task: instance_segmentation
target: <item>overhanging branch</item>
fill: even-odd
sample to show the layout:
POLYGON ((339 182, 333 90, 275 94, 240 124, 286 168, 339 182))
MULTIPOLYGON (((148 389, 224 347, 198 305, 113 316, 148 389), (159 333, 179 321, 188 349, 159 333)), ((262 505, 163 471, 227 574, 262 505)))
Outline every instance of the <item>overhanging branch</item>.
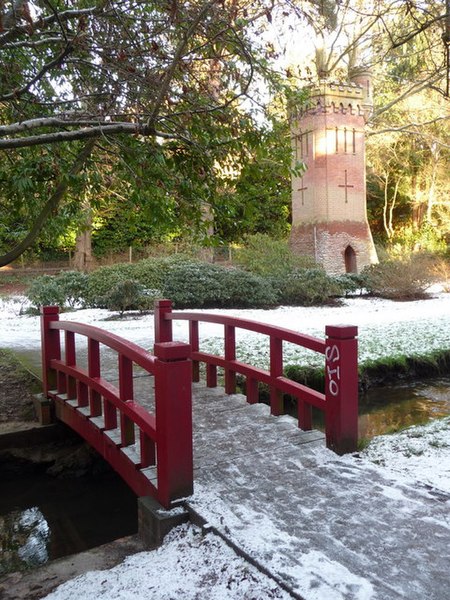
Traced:
POLYGON ((10 139, 6 138, 0 139, 0 150, 14 149, 41 145, 76 141, 113 135, 124 134, 131 134, 147 136, 152 135, 157 135, 160 137, 175 137, 160 133, 150 127, 135 123, 115 123, 82 128, 74 131, 61 131, 33 136, 29 136, 10 139))

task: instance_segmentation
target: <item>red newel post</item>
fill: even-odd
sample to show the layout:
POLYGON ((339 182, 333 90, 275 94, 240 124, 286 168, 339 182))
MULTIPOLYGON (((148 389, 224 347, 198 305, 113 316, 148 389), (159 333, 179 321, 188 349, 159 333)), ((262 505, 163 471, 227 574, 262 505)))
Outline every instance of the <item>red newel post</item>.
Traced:
POLYGON ((44 396, 48 398, 48 391, 52 389, 56 389, 56 372, 49 367, 52 359, 61 359, 60 334, 60 330, 50 329, 50 323, 59 320, 59 306, 46 306, 41 308, 41 337, 42 359, 42 368, 43 388, 44 396))
POLYGON ((154 329, 155 343, 166 342, 172 342, 172 320, 165 320, 165 315, 172 312, 172 301, 167 299, 156 300, 154 307, 154 329))
POLYGON ((337 325, 339 326, 326 326, 325 377, 325 391, 326 401, 325 408, 326 430, 326 439, 327 447, 339 454, 351 452, 357 450, 358 434, 358 380, 357 335, 358 331, 356 326, 337 325))
POLYGON ((191 349, 189 344, 178 342, 155 343, 154 354, 157 359, 155 366, 155 410, 157 434, 157 462, 158 500, 166 508, 170 508, 171 501, 191 495, 193 491, 192 393, 191 388, 192 366, 190 358, 191 349))

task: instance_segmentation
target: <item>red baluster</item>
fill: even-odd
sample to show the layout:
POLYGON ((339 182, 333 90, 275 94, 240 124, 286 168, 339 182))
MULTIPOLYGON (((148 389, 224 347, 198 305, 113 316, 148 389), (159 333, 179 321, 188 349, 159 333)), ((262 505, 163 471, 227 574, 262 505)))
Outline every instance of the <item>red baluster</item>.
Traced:
MULTIPOLYGON (((133 400, 133 364, 131 360, 120 353, 119 358, 119 391, 120 399, 124 402, 129 400, 133 400)), ((120 419, 121 441, 123 446, 129 445, 135 443, 135 438, 134 425, 133 421, 122 412, 120 412, 120 419)))
MULTIPOLYGON (((88 337, 88 374, 91 379, 95 379, 100 377, 100 355, 99 342, 88 337)), ((101 416, 102 412, 101 396, 96 390, 89 386, 89 395, 90 417, 101 416)))
MULTIPOLYGON (((226 361, 236 361, 236 351, 235 330, 235 326, 226 325, 224 326, 225 344, 225 349, 224 349, 226 361)), ((236 372, 228 367, 225 367, 225 394, 234 394, 236 390, 236 372)))
MULTIPOLYGON (((198 321, 189 321, 189 340, 191 347, 192 352, 199 352, 199 325, 198 321)), ((200 378, 199 361, 192 361, 192 370, 193 368, 192 378, 194 382, 199 382, 200 378)))
MULTIPOLYGON (((271 379, 273 380, 283 375, 283 349, 282 345, 283 343, 282 339, 270 336, 270 371, 271 379)), ((276 382, 270 386, 270 398, 271 414, 277 416, 283 414, 284 410, 283 401, 283 394, 276 386, 276 382)))

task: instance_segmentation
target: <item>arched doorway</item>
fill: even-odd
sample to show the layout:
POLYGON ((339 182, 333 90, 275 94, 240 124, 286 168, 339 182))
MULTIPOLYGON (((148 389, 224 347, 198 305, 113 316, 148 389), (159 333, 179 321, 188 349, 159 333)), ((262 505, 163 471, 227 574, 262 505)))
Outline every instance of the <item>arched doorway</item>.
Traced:
POLYGON ((346 273, 357 273, 357 267, 356 254, 353 248, 350 245, 346 247, 344 256, 345 258, 345 269, 346 273))

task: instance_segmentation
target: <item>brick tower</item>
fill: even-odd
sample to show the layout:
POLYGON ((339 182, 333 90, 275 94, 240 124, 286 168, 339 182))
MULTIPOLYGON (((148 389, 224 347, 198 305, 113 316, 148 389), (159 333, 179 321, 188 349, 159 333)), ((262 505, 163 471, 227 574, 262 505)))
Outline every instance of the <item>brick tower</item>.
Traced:
POLYGON ((348 84, 322 80, 310 89, 310 99, 308 105, 300 109, 293 119, 292 126, 294 159, 305 163, 307 169, 303 177, 292 176, 292 215, 291 246, 295 252, 313 256, 329 274, 358 273, 365 266, 378 261, 367 219, 366 201, 365 154, 365 123, 372 109, 372 95, 370 74, 363 70, 354 71, 348 84))

